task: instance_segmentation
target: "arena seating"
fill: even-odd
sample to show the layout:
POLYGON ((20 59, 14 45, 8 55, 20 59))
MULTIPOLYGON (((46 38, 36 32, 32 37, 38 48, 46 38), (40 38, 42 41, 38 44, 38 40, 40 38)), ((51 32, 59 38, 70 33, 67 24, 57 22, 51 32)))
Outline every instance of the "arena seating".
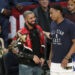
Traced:
MULTIPOLYGON (((29 2, 28 4, 21 4, 24 5, 24 7, 23 10, 20 12, 15 8, 12 9, 12 16, 10 17, 10 31, 9 31, 9 39, 12 39, 14 37, 17 31, 19 30, 21 27, 24 26, 24 20, 23 20, 23 15, 22 15, 24 11, 26 11, 26 10, 32 10, 38 6, 39 6, 38 4, 30 4, 29 2), (28 5, 29 4, 29 5, 28 5), (15 13, 14 13, 15 12, 15 13)), ((66 7, 67 6, 67 1, 64 1, 64 2, 49 3, 49 5, 55 5, 55 4, 60 4, 62 7, 66 7)))

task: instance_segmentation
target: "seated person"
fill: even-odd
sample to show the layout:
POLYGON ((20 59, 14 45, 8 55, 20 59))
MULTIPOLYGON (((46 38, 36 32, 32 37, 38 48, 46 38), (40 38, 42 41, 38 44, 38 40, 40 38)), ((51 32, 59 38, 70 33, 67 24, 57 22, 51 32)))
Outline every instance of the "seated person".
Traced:
POLYGON ((18 51, 16 47, 15 46, 15 42, 13 42, 9 45, 8 50, 8 52, 3 55, 2 62, 3 63, 2 66, 3 72, 5 72, 5 75, 18 75, 18 59, 16 53, 17 55, 18 51))

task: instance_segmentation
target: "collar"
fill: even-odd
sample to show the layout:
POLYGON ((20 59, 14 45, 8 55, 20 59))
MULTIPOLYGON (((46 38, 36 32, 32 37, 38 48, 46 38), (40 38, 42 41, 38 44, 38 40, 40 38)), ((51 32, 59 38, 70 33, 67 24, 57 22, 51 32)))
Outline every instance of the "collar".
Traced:
POLYGON ((58 24, 55 22, 58 27, 60 25, 65 21, 65 17, 64 20, 58 24))

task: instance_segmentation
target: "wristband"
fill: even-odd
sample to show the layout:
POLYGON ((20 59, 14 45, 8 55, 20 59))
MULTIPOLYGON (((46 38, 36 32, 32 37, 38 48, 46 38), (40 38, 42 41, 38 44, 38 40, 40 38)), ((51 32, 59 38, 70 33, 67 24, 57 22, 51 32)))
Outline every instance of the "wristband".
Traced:
POLYGON ((65 59, 69 60, 71 58, 68 56, 66 56, 65 59))

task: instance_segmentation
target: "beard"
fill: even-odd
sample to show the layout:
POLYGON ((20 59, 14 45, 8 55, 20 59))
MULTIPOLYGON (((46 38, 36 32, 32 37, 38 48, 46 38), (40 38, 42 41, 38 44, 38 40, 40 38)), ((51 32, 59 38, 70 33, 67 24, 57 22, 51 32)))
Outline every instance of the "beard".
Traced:
POLYGON ((33 24, 29 22, 28 23, 30 26, 34 27, 36 23, 33 24))

